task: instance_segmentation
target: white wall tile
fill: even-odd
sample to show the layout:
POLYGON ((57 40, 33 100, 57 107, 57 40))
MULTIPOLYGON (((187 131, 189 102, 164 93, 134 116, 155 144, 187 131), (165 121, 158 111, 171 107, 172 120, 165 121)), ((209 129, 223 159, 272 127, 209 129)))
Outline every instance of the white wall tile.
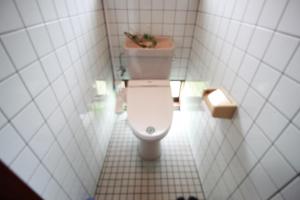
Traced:
POLYGON ((235 179, 235 181, 239 183, 244 177, 245 177, 246 173, 242 166, 241 166, 240 162, 236 156, 232 159, 232 160, 229 166, 232 171, 234 172, 233 175, 235 179))
POLYGON ((243 140, 243 136, 242 135, 237 128, 233 125, 229 128, 227 135, 226 134, 227 138, 232 146, 235 152, 235 149, 236 151, 242 141, 243 140))
POLYGON ((231 22, 230 23, 230 24, 228 28, 227 36, 226 37, 227 41, 228 41, 233 44, 235 40, 238 33, 240 27, 240 23, 236 22, 237 21, 233 21, 231 22))
POLYGON ((241 107, 240 108, 236 113, 233 118, 233 123, 239 128, 241 132, 245 135, 251 126, 253 122, 253 121, 248 113, 241 107))
POLYGON ((237 155, 239 159, 241 164, 245 170, 247 172, 252 171, 250 170, 254 167, 258 160, 257 156, 254 154, 251 148, 248 143, 247 143, 243 141, 240 146, 237 152, 237 155))
POLYGON ((252 35, 254 30, 254 26, 246 25, 247 24, 242 24, 239 30, 239 32, 235 42, 235 45, 243 50, 246 50, 252 35))
POLYGON ((269 47, 268 48, 265 56, 264 57, 264 61, 265 61, 269 64, 275 67, 279 70, 282 71, 286 66, 286 65, 297 45, 298 41, 297 39, 281 34, 278 33, 274 35, 274 36, 269 47), (284 51, 281 50, 284 49, 284 51))
POLYGON ((30 63, 36 59, 36 57, 35 53, 28 36, 27 37, 27 33, 23 30, 16 32, 5 35, 1 37, 5 46, 13 61, 17 68, 21 68, 30 63))
POLYGON ((63 19, 65 20, 61 20, 61 24, 62 30, 64 34, 66 41, 68 41, 68 42, 72 40, 73 38, 74 40, 74 33, 69 19, 63 19))
POLYGON ((48 123, 51 129, 54 133, 56 135, 60 132, 65 125, 66 123, 66 121, 62 112, 60 109, 61 108, 57 108, 49 118, 48 121, 48 123))
POLYGON ((247 83, 243 80, 241 78, 237 77, 234 82, 233 85, 231 92, 231 95, 234 97, 235 101, 239 104, 241 104, 242 100, 245 95, 247 91, 248 87, 247 83))
POLYGON ((29 181, 29 184, 33 189, 36 192, 40 195, 42 195, 42 193, 46 187, 48 183, 49 179, 50 181, 51 176, 48 172, 43 165, 40 165, 33 175, 29 181))
POLYGON ((232 198, 231 196, 232 200, 238 200, 243 199, 243 197, 239 189, 237 191, 236 189, 232 196, 232 198))
POLYGON ((69 15, 74 15, 78 14, 78 9, 76 5, 73 0, 66 0, 67 7, 68 9, 69 15))
POLYGON ((18 155, 25 145, 24 141, 22 139, 15 130, 10 124, 8 124, 0 130, 0 155, 1 160, 8 165, 14 160, 17 155, 18 155))
POLYGON ((9 58, 4 49, 2 45, 0 43, 0 80, 1 80, 10 75, 14 73, 15 71, 15 70, 12 64, 9 59, 9 58))
POLYGON ((243 78, 247 83, 250 83, 257 69, 260 61, 255 58, 247 55, 244 59, 242 64, 241 65, 238 73, 242 79, 243 78))
POLYGON ((30 36, 36 51, 39 56, 42 56, 48 53, 53 50, 53 48, 51 44, 50 39, 48 35, 47 31, 44 25, 40 25, 42 26, 36 26, 29 29, 28 30, 30 36))
POLYGON ((4 126, 6 124, 7 120, 5 116, 4 116, 2 112, 0 112, 0 127, 1 129, 3 125, 4 126))
POLYGON ((272 147, 267 153, 264 157, 261 162, 263 166, 271 177, 274 182, 278 188, 282 187, 289 179, 293 177, 296 173, 289 165, 279 153, 276 149, 272 147))
POLYGON ((49 151, 48 151, 46 156, 43 158, 43 162, 47 168, 52 174, 54 173, 59 161, 61 160, 63 153, 59 147, 57 142, 54 142, 51 147, 49 151))
POLYGON ((51 145, 54 140, 54 138, 48 127, 44 124, 40 129, 35 135, 32 139, 29 144, 33 150, 40 159, 42 159, 48 151, 51 145))
POLYGON ((68 48, 71 58, 71 59, 73 63, 78 60, 79 56, 80 56, 79 53, 76 41, 73 41, 68 44, 68 48))
POLYGON ((151 9, 152 4, 151 6, 151 4, 152 2, 148 0, 140 0, 139 5, 140 5, 140 9, 151 9))
POLYGON ((236 4, 234 9, 233 12, 232 18, 237 20, 241 20, 245 12, 244 12, 247 8, 247 0, 238 0, 240 1, 236 1, 235 4, 236 4))
POLYGON ((274 140, 281 132, 286 125, 287 125, 288 121, 284 116, 277 111, 276 110, 273 106, 268 103, 264 106, 264 107, 257 119, 256 121, 259 127, 261 127, 271 141, 275 141, 274 140))
POLYGON ((37 0, 38 3, 41 10, 42 16, 43 14, 43 18, 46 22, 47 21, 53 20, 57 18, 57 16, 54 4, 52 0, 37 0))
POLYGON ((293 78, 298 81, 300 81, 300 67, 299 69, 298 65, 300 62, 300 49, 299 46, 296 52, 293 57, 289 63, 289 64, 285 72, 285 73, 293 78))
POLYGON ((175 16, 175 12, 173 11, 167 11, 165 12, 164 13, 164 23, 174 23, 175 16))
POLYGON ((259 94, 252 89, 250 88, 248 91, 242 104, 243 107, 247 112, 253 119, 256 117, 263 105, 263 104, 265 101, 259 94))
POLYGON ((28 142, 36 132, 42 125, 42 124, 44 121, 40 113, 36 107, 33 103, 31 103, 15 117, 12 121, 16 128, 25 140, 28 142))
POLYGON ((164 1, 158 0, 152 0, 152 8, 156 10, 162 10, 164 7, 164 1))
POLYGON ((254 56, 258 58, 260 58, 263 56, 266 49, 272 36, 272 32, 266 29, 261 28, 257 27, 255 30, 247 51, 254 56))
POLYGON ((1 96, 0 101, 0 106, 3 111, 8 117, 12 117, 14 115, 23 107, 30 101, 30 97, 26 89, 22 83, 18 75, 15 75, 0 83, 0 92, 1 96))
POLYGON ((298 9, 300 5, 300 2, 297 0, 292 0, 290 1, 289 1, 288 5, 285 11, 282 19, 279 25, 279 30, 292 34, 300 36, 300 29, 298 25, 297 27, 299 17, 300 13, 299 15, 298 9))
MULTIPOLYGON (((151 11, 142 10, 141 12, 140 10, 140 22, 142 23, 146 23, 144 24, 149 23, 151 22, 151 11)), ((118 21, 120 21, 119 19, 118 21)))
POLYGON ((262 9, 264 4, 264 0, 253 0, 248 2, 247 8, 244 15, 243 20, 248 23, 255 24, 257 21, 259 17, 259 15, 262 9))
POLYGON ((279 79, 279 78, 281 74, 267 65, 266 65, 263 63, 261 63, 257 72, 256 73, 254 78, 251 84, 260 94, 266 98, 269 96, 272 90, 279 79))
POLYGON ((300 112, 298 112, 298 114, 294 117, 293 121, 294 125, 298 127, 300 130, 300 112))
POLYGON ((175 18, 176 23, 181 24, 185 24, 186 20, 187 12, 183 11, 178 11, 177 13, 176 11, 175 18))
POLYGON ((284 200, 281 194, 279 192, 277 195, 272 198, 272 200, 284 200))
POLYGON ((53 22, 48 24, 47 23, 47 28, 49 32, 51 40, 52 41, 55 48, 57 48, 61 46, 65 43, 65 39, 64 38, 63 33, 59 25, 59 22, 53 22))
POLYGON ((287 0, 283 0, 277 1, 275 2, 271 0, 267 0, 265 3, 264 7, 260 16, 258 23, 258 25, 267 27, 273 29, 275 28, 279 21, 282 13, 285 7, 287 0))
POLYGON ((34 173, 38 166, 39 162, 37 158, 33 153, 27 146, 19 155, 16 159, 12 164, 11 167, 13 170, 22 180, 27 181, 30 179, 30 178, 34 173))
POLYGON ((23 25, 13 1, 7 0, 2 0, 0 6, 0 33, 17 29, 23 27, 23 25), (10 20, 7 20, 8 19, 10 20))
POLYGON ((179 0, 181 1, 177 1, 177 8, 175 9, 180 10, 187 10, 189 5, 189 0, 179 0))
POLYGON ((60 68, 58 60, 55 53, 52 53, 48 55, 47 56, 42 58, 41 61, 41 62, 49 80, 52 81, 54 80, 62 73, 60 68))
POLYGON ((264 154, 271 144, 271 143, 266 137, 262 131, 254 124, 251 129, 250 129, 248 134, 245 139, 246 141, 250 146, 250 147, 254 153, 257 157, 258 158, 262 158, 260 157, 264 154))
POLYGON ((270 101, 286 115, 286 116, 291 117, 296 113, 300 106, 300 96, 294 94, 299 94, 300 90, 300 85, 294 81, 284 76, 283 76, 274 90, 270 98, 270 101))
POLYGON ((114 0, 114 4, 117 9, 126 9, 127 8, 126 1, 127 0, 114 0))
POLYGON ((65 46, 61 48, 56 51, 56 54, 58 58, 60 64, 63 70, 66 70, 69 66, 70 68, 71 63, 72 63, 70 55, 67 48, 65 46))
MULTIPOLYGON (((116 13, 116 20, 120 23, 127 23, 128 21, 128 15, 127 11, 123 10, 117 10, 116 13)), ((140 12, 142 13, 146 12, 144 11, 140 12)), ((141 13, 141 17, 143 16, 141 13)), ((149 12, 148 10, 147 12, 149 12)))
POLYGON ((58 0, 54 0, 54 4, 56 8, 58 17, 64 17, 68 16, 68 12, 66 2, 64 1, 58 0))
POLYGON ((268 199, 277 189, 275 185, 269 177, 269 176, 262 166, 259 163, 252 171, 250 175, 250 179, 252 180, 254 184, 256 189, 260 195, 261 198, 264 199, 268 199))
POLYGON ((70 95, 68 95, 61 104, 62 105, 62 109, 64 113, 67 118, 68 119, 75 110, 75 107, 73 103, 72 99, 70 95))
POLYGON ((176 8, 176 0, 165 0, 164 3, 164 9, 169 10, 175 10, 176 8))
POLYGON ((42 198, 49 199, 55 199, 58 193, 59 189, 60 189, 58 184, 54 181, 55 180, 51 178, 47 185, 45 190, 42 196, 44 197, 42 198))
POLYGON ((24 81, 30 92, 34 97, 44 89, 47 87, 48 83, 48 81, 45 75, 39 62, 35 62, 21 71, 20 72, 21 75, 24 81))
POLYGON ((43 91, 39 96, 37 96, 35 100, 38 106, 45 118, 49 118, 48 117, 54 110, 58 105, 54 94, 50 87, 49 87, 43 91))
POLYGON ((68 150, 67 149, 67 147, 72 137, 72 134, 69 128, 67 127, 69 126, 65 126, 64 128, 59 134, 57 138, 58 142, 64 151, 68 150))
MULTIPOLYGON (((20 175, 31 188, 46 199, 84 199, 95 194, 96 181, 102 166, 97 163, 102 161, 104 154, 97 152, 95 146, 101 146, 101 151, 105 152, 108 140, 103 141, 94 139, 104 135, 109 137, 113 125, 114 117, 113 111, 114 99, 112 89, 112 77, 109 69, 110 63, 103 11, 98 1, 50 0, 9 1, 3 0, 0 4, 0 36, 1 40, 0 55, 0 97, 0 158, 15 172, 20 175), (96 79, 108 82, 109 97, 104 101, 105 108, 99 119, 92 119, 95 126, 101 121, 103 128, 95 132, 91 129, 82 129, 78 111, 82 114, 88 114, 87 106, 91 103, 94 93, 91 87, 96 79), (93 142, 85 140, 84 144, 77 146, 71 131, 78 132, 79 128, 84 138, 88 134, 93 142), (76 166, 76 177, 73 170, 70 166, 76 166), (62 129, 70 131, 64 136, 62 129), (70 156, 76 154, 78 161, 70 156), (56 143, 58 136, 61 144, 56 143), (39 160, 43 160, 43 165, 39 164, 39 160), (72 97, 68 94, 72 90, 72 97), (98 156, 94 157, 95 152, 98 156)), ((119 26, 127 32, 128 26, 119 26)))
POLYGON ((128 9, 138 9, 139 7, 139 0, 127 0, 128 9))
POLYGON ((260 199, 258 192, 257 192, 253 183, 251 180, 252 179, 247 178, 242 184, 240 187, 240 190, 245 200, 251 200, 252 198, 255 199, 260 199))
POLYGON ((155 23, 161 23, 163 19, 163 11, 161 11, 153 10, 151 15, 152 19, 152 22, 155 23))
POLYGON ((187 23, 190 24, 194 24, 196 20, 197 14, 196 12, 188 11, 187 14, 187 23))
POLYGON ((300 139, 300 131, 296 127, 291 124, 287 127, 279 138, 275 143, 278 148, 282 153, 289 161, 298 172, 300 171, 300 159, 298 154, 296 150, 298 145, 299 145, 300 139))
MULTIPOLYGON (((216 1, 200 0, 187 79, 207 82, 207 87, 223 87, 227 89, 239 106, 232 120, 228 121, 234 125, 246 140, 242 142, 240 148, 234 149, 238 143, 240 136, 235 136, 235 131, 222 126, 221 130, 227 134, 220 149, 225 162, 233 173, 228 175, 227 173, 225 182, 229 185, 226 190, 222 190, 223 175, 216 169, 217 161, 213 162, 217 142, 206 142, 206 137, 195 137, 195 135, 201 135, 202 132, 211 137, 215 132, 208 129, 204 131, 194 126, 187 126, 192 139, 191 142, 192 149, 199 149, 193 152, 195 160, 203 161, 198 163, 198 169, 205 193, 206 199, 232 199, 233 200, 249 199, 284 199, 280 194, 282 188, 279 187, 285 182, 293 181, 299 160, 294 156, 295 149, 293 142, 297 141, 297 135, 300 126, 299 99, 297 98, 299 82, 298 74, 299 27, 296 25, 299 17, 296 7, 300 4, 295 0, 287 1, 281 0, 275 2, 269 0, 237 0, 231 13, 232 1, 216 1), (250 61, 247 67, 244 64, 249 58, 255 57, 260 65, 253 65, 250 61), (261 170, 255 169, 255 175, 248 172, 256 161, 261 170), (228 184, 226 181, 233 177, 235 184, 228 184), (230 46, 233 43, 232 51, 229 55, 230 46), (279 23, 278 33, 274 31, 279 23), (230 198, 227 197, 228 193, 231 193, 230 198), (232 160, 233 155, 238 155, 232 160), (260 160, 264 155, 263 162, 260 160), (288 126, 289 121, 293 123, 288 126), (284 144, 292 144, 289 146, 284 144), (281 142, 281 146, 278 145, 281 142)), ((207 110, 188 112, 196 121, 205 118, 204 126, 210 126, 211 117, 207 110)), ((218 118, 219 123, 226 121, 218 118)), ((294 187, 291 193, 298 190, 294 187)), ((220 166, 225 166, 222 162, 220 166)))
POLYGON ((42 22, 42 18, 41 15, 37 2, 34 0, 22 1, 24 0, 15 0, 16 4, 19 10, 23 20, 26 26, 28 26, 40 23, 42 22))
POLYGON ((244 57, 244 53, 239 49, 237 48, 233 48, 230 59, 229 60, 228 66, 232 69, 233 69, 233 71, 237 72, 242 62, 244 57))
POLYGON ((285 200, 297 200, 299 197, 300 193, 299 189, 300 185, 300 179, 298 176, 294 181, 285 188, 284 188, 282 192, 282 196, 283 196, 285 200))
POLYGON ((56 95, 56 96, 60 102, 65 98, 68 93, 68 89, 65 81, 63 77, 64 76, 60 76, 54 83, 53 81, 53 88, 56 95))

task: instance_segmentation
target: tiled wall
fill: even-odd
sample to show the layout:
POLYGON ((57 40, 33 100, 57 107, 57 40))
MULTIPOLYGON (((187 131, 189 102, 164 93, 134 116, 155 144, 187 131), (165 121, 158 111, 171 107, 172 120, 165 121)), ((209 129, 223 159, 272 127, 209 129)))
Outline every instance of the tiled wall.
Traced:
MULTIPOLYGON (((197 9, 200 0, 105 0, 107 7, 107 16, 108 26, 112 49, 113 61, 116 77, 118 79, 128 79, 128 75, 127 73, 121 78, 119 70, 120 64, 119 57, 123 50, 124 38, 125 40, 124 32, 139 33, 150 33, 156 35, 164 35, 171 36, 174 40, 176 44, 175 59, 174 57, 170 78, 173 80, 184 80, 186 77, 186 72, 188 65, 192 43, 192 39, 195 25, 197 9)), ((123 66, 127 67, 126 59, 123 55, 121 61, 123 66)))
POLYGON ((40 195, 45 199, 85 199, 89 196, 94 194, 114 120, 113 108, 114 104, 108 46, 101 1, 95 0, 25 0, 1 0, 0 5, 0 159, 23 180, 40 195), (96 98, 95 80, 106 81, 108 92, 106 96, 96 98))
POLYGON ((219 86, 225 88, 234 98, 238 104, 238 111, 232 120, 213 119, 206 109, 201 108, 192 112, 189 120, 191 143, 197 163, 205 194, 208 200, 234 199, 239 200, 267 199, 278 200, 299 199, 300 193, 300 159, 299 155, 300 133, 300 49, 299 45, 300 31, 299 21, 300 17, 300 0, 280 0, 276 1, 268 0, 230 0, 226 1, 218 0, 201 0, 199 6, 197 23, 193 43, 190 69, 188 79, 195 80, 206 80, 209 86, 219 86))

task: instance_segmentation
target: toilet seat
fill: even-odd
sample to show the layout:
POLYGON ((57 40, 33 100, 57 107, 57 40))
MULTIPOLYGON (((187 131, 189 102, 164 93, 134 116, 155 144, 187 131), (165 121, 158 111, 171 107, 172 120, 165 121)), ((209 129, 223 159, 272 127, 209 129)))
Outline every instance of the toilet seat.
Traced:
POLYGON ((129 82, 127 90, 127 106, 128 120, 129 124, 133 130, 134 134, 139 138, 143 140, 150 141, 155 141, 160 139, 164 137, 167 133, 170 127, 172 121, 173 109, 173 103, 171 93, 170 85, 168 80, 134 80, 129 82))

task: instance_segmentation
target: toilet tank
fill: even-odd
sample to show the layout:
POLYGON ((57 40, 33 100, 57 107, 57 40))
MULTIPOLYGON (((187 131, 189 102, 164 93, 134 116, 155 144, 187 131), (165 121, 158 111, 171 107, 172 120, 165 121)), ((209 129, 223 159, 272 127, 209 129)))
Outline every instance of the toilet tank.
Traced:
POLYGON ((132 41, 130 39, 126 38, 124 47, 125 51, 128 61, 128 72, 131 79, 169 79, 174 51, 175 47, 173 40, 169 37, 163 36, 156 36, 157 44, 155 48, 144 48, 140 47, 132 41))

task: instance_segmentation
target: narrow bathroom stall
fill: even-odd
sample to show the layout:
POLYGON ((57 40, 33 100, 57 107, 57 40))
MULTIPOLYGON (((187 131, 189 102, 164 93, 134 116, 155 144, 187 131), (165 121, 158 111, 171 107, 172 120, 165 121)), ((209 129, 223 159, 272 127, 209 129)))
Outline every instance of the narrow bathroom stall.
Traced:
MULTIPOLYGON (((0 184, 12 183, 18 186, 0 190, 0 199, 18 199, 14 194, 23 194, 22 199, 40 198, 50 200, 206 200, 300 200, 300 161, 298 153, 300 149, 300 31, 298 20, 300 16, 300 1, 296 0, 86 0, 0 0, 0 11, 0 184), (144 159, 140 154, 141 134, 137 134, 132 122, 132 109, 134 105, 128 103, 128 91, 141 86, 147 88, 163 86, 167 92, 174 109, 169 127, 165 128, 159 141, 159 156, 152 160, 144 159), (168 65, 170 72, 165 80, 134 80, 130 70, 132 64, 124 48, 127 37, 124 32, 155 41, 162 36, 167 37, 176 46, 161 69, 168 65), (232 118, 213 117, 211 107, 204 101, 203 93, 208 89, 212 91, 219 89, 231 98, 237 107, 232 118)), ((145 102, 150 102, 140 109, 158 108, 160 104, 148 100, 167 95, 158 92, 134 104, 140 106, 145 102)), ((149 123, 143 130, 151 139, 161 128, 149 123)), ((167 113, 163 107, 157 114, 157 119, 167 113)), ((165 119, 157 120, 153 117, 151 122, 160 122, 168 125, 165 119)), ((138 112, 142 123, 147 113, 138 112)))

